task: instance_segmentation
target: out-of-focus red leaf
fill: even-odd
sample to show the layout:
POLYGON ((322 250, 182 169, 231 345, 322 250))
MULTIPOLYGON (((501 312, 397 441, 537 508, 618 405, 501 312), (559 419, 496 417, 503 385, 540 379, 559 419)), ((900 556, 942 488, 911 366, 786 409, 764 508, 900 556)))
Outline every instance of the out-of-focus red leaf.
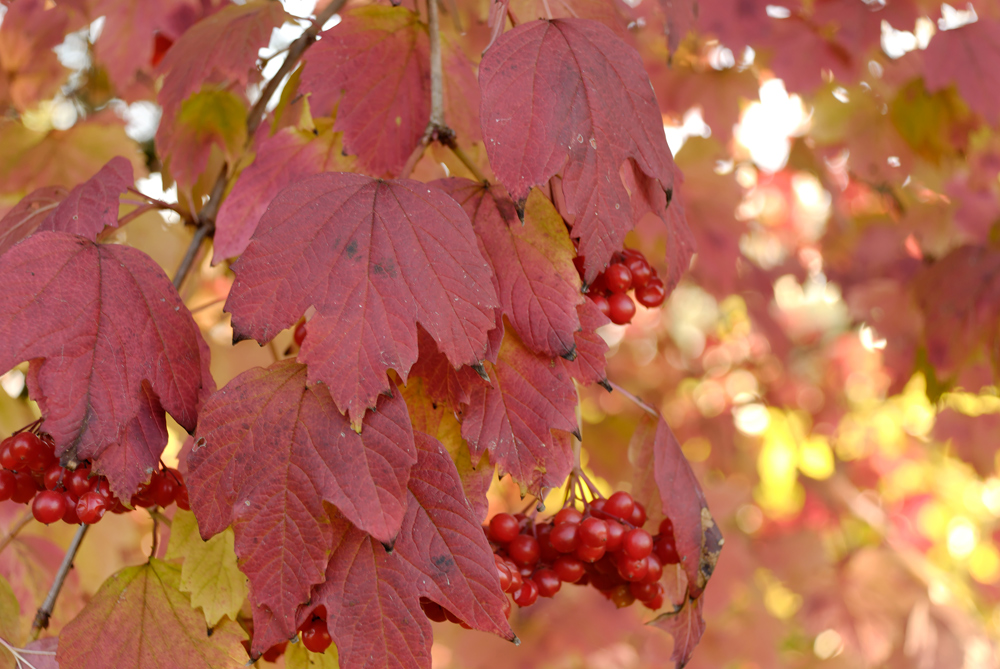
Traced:
POLYGON ((651 521, 657 522, 665 516, 672 520, 678 553, 688 578, 690 598, 699 598, 714 570, 723 542, 720 530, 711 515, 699 484, 674 435, 663 419, 643 416, 633 435, 629 448, 631 460, 635 468, 635 480, 633 492, 637 499, 645 504, 651 521))
POLYGON ((300 91, 310 93, 310 107, 315 115, 326 115, 336 110, 335 130, 343 130, 346 150, 355 155, 376 175, 394 175, 398 173, 423 135, 430 113, 429 38, 418 14, 402 7, 372 5, 347 11, 340 24, 321 34, 322 39, 309 51, 301 78, 300 91))
POLYGON ((699 0, 659 0, 660 8, 664 15, 664 33, 667 39, 668 50, 672 55, 688 32, 692 30, 698 17, 699 5, 699 0))
POLYGON ((538 192, 526 202, 524 225, 519 221, 514 204, 500 187, 488 187, 463 179, 448 179, 434 183, 462 205, 472 221, 482 250, 494 270, 502 310, 525 345, 531 350, 551 356, 574 357, 574 334, 580 327, 576 306, 583 301, 579 277, 573 265, 575 251, 562 219, 548 200, 538 192))
POLYGON ((117 226, 119 196, 134 184, 134 176, 131 163, 123 157, 115 157, 95 175, 68 193, 58 187, 48 187, 37 190, 27 196, 0 221, 0 253, 37 230, 52 230, 74 233, 95 241, 105 226, 117 226))
POLYGON ((349 412, 352 423, 359 424, 366 408, 374 406, 377 395, 391 389, 386 371, 393 368, 404 381, 417 356, 417 322, 431 335, 453 366, 481 363, 486 353, 488 332, 495 327, 494 307, 498 304, 488 266, 478 250, 473 228, 461 206, 438 190, 411 180, 383 181, 356 174, 328 173, 307 178, 284 190, 270 205, 245 252, 233 266, 237 276, 225 308, 232 315, 235 338, 267 341, 301 317, 309 306, 317 308, 298 358, 308 366, 310 383, 326 383, 339 410, 349 412))
POLYGON ((184 100, 178 107, 176 115, 168 122, 161 123, 156 138, 157 149, 162 157, 165 173, 173 180, 185 185, 194 184, 204 170, 214 150, 220 151, 225 160, 232 164, 240 158, 244 148, 246 136, 246 106, 239 96, 229 91, 205 89, 184 100))
POLYGON ((552 434, 553 429, 575 434, 578 430, 575 412, 577 401, 576 390, 568 371, 552 359, 534 353, 527 349, 511 331, 506 333, 496 365, 489 365, 492 386, 478 379, 469 392, 470 400, 462 421, 462 436, 467 439, 474 460, 489 451, 491 462, 497 465, 501 476, 509 473, 524 488, 536 492, 541 488, 560 485, 568 474, 572 465, 568 441, 552 434))
POLYGON ((688 600, 678 612, 664 614, 649 623, 671 634, 674 640, 674 649, 671 656, 677 669, 682 669, 690 660, 696 647, 705 631, 705 623, 702 613, 702 598, 688 600))
POLYGON ((585 257, 585 283, 590 283, 622 246, 624 237, 636 221, 628 192, 619 173, 623 164, 629 159, 664 191, 673 188, 673 161, 665 139, 659 108, 638 54, 600 23, 577 19, 527 22, 501 36, 484 57, 479 70, 482 93, 481 119, 485 144, 495 174, 522 207, 532 186, 546 184, 550 178, 561 171, 568 213, 574 217, 572 235, 580 240, 579 253, 585 257))
POLYGON ((599 383, 609 388, 605 370, 608 347, 603 338, 595 332, 598 328, 611 322, 590 299, 586 299, 576 307, 581 327, 574 335, 577 356, 573 361, 561 360, 560 364, 567 369, 572 377, 583 384, 599 383))
POLYGON ((508 8, 511 0, 491 0, 488 17, 488 25, 491 29, 489 42, 484 49, 484 53, 492 46, 503 32, 506 26, 508 8))
POLYGON ((254 608, 266 607, 277 619, 277 625, 287 639, 294 635, 295 607, 307 600, 310 587, 321 582, 334 532, 323 502, 334 504, 349 519, 388 546, 394 542, 407 507, 406 484, 416 456, 406 404, 400 397, 381 399, 376 411, 366 418, 361 435, 353 431, 323 385, 306 387, 306 367, 291 360, 278 362, 266 369, 254 368, 237 377, 204 404, 189 461, 190 498, 203 538, 209 538, 233 524, 239 567, 249 577, 254 608))
POLYGON ((51 434, 64 461, 96 458, 96 469, 107 476, 113 493, 127 500, 141 481, 146 481, 166 443, 166 434, 154 426, 162 424, 164 408, 187 430, 194 430, 200 398, 211 391, 207 352, 192 316, 163 272, 146 254, 125 246, 97 244, 71 233, 41 231, 6 252, 0 269, 0 349, 0 366, 7 370, 23 360, 34 360, 29 378, 45 419, 45 430, 51 434))
POLYGON ((48 6, 41 0, 20 0, 9 5, 0 25, 0 105, 11 103, 19 111, 27 110, 57 91, 70 71, 62 65, 53 49, 62 42, 69 27, 69 17, 64 6, 48 6))
POLYGON ((239 668, 247 661, 241 642, 247 635, 238 624, 227 618, 207 635, 203 613, 191 606, 190 597, 179 589, 181 567, 151 557, 148 563, 123 569, 109 578, 76 618, 63 629, 60 635, 56 659, 60 667, 77 667, 81 669, 99 669, 109 667, 141 667, 151 669, 167 669, 181 666, 196 669, 239 668))
POLYGON ((505 594, 501 591, 492 551, 466 497, 455 464, 444 446, 432 437, 417 431, 415 435, 418 461, 411 471, 407 512, 395 553, 412 567, 415 575, 413 580, 417 593, 443 606, 475 629, 496 634, 509 640, 516 639, 503 611, 505 594))
POLYGON ((954 84, 971 109, 982 115, 987 122, 995 126, 1000 122, 1000 89, 995 84, 995 69, 1000 63, 1000 21, 982 15, 976 22, 954 29, 936 32, 923 55, 924 81, 928 91, 933 92, 946 88, 954 84))

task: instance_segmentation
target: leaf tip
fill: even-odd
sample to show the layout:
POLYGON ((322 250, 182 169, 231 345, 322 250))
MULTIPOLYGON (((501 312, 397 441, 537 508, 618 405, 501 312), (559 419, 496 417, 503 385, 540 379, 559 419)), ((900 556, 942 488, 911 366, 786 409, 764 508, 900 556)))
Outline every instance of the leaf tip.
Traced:
POLYGON ((521 642, 519 638, 516 634, 513 634, 511 639, 509 640, 516 646, 520 646, 521 642))
POLYGON ((609 393, 613 391, 613 389, 609 381, 605 378, 598 381, 599 385, 606 389, 609 393))
POLYGON ((234 329, 233 333, 232 344, 235 345, 242 341, 252 339, 249 335, 244 334, 234 329))
POLYGON ((581 432, 579 428, 575 428, 571 433, 578 441, 582 441, 582 436, 581 432))
POLYGON ((525 222, 525 210, 526 202, 527 198, 523 198, 515 202, 515 209, 519 219, 523 226, 525 222))
POLYGON ((491 383, 490 378, 485 369, 482 363, 476 363, 471 366, 482 379, 488 383, 491 383))
POLYGON ((577 348, 574 343, 569 349, 560 354, 560 357, 570 362, 574 361, 577 357, 577 348))

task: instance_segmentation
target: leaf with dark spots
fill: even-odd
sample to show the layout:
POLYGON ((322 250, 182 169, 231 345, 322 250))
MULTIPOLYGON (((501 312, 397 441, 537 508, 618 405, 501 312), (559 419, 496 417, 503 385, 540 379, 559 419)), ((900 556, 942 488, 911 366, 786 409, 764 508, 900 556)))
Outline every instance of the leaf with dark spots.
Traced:
POLYGON ((487 353, 490 331, 495 327, 497 302, 489 267, 478 250, 472 226, 462 208, 444 193, 412 180, 384 181, 356 174, 326 173, 303 179, 283 191, 269 206, 244 254, 233 266, 236 278, 225 308, 232 315, 235 336, 265 342, 297 321, 311 305, 317 308, 298 358, 308 366, 309 382, 326 384, 339 410, 347 412, 355 426, 381 393, 391 390, 387 370, 394 369, 404 381, 417 357, 417 322, 428 332, 453 367, 481 362, 487 353))
POLYGON ((294 619, 297 606, 308 599, 309 589, 322 580, 334 534, 324 502, 336 505, 345 516, 380 541, 391 545, 399 530, 406 508, 406 484, 416 456, 405 402, 400 398, 379 400, 378 409, 367 417, 362 435, 353 431, 346 418, 338 412, 325 386, 306 387, 306 367, 288 359, 266 369, 254 368, 237 377, 207 401, 200 416, 195 445, 189 457, 190 500, 204 538, 210 538, 232 524, 240 567, 249 579, 253 606, 266 608, 276 617, 275 626, 288 638, 295 634, 294 619))
POLYGON ((45 430, 54 437, 57 452, 68 462, 96 457, 96 467, 108 477, 113 493, 127 500, 141 482, 147 480, 167 441, 163 413, 166 409, 184 429, 194 430, 202 397, 214 389, 208 370, 208 352, 195 322, 165 274, 146 254, 125 246, 98 244, 68 232, 37 232, 5 253, 0 271, 0 368, 9 369, 21 361, 31 360, 30 388, 45 416, 45 430))

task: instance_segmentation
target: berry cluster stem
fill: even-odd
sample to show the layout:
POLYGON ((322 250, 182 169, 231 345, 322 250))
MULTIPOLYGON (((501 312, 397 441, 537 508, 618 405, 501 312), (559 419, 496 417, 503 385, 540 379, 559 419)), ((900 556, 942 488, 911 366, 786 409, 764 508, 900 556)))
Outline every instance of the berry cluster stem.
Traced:
POLYGON ((69 572, 72 567, 73 561, 85 535, 90 526, 83 523, 75 534, 71 543, 56 574, 54 581, 43 603, 37 612, 32 625, 30 636, 32 640, 36 640, 42 630, 48 627, 50 618, 54 609, 54 605, 69 572))

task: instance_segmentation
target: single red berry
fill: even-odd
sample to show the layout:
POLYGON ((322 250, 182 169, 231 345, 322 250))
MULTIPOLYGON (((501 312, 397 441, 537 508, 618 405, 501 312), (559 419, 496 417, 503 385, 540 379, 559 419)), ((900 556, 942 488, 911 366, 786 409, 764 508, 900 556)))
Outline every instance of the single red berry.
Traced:
POLYGON ((593 569, 602 574, 609 575, 617 575, 617 565, 616 560, 617 556, 615 554, 606 552, 604 556, 593 564, 593 569))
POLYGON ((579 532, 580 542, 585 545, 591 547, 606 547, 608 535, 606 521, 593 517, 589 517, 581 522, 579 526, 579 532))
POLYGON ((16 482, 16 490, 10 499, 16 503, 26 504, 32 500, 38 491, 36 484, 32 476, 25 472, 19 472, 15 474, 16 482))
POLYGON ((534 604, 538 596, 538 588, 536 583, 532 580, 528 579, 522 585, 513 595, 513 599, 519 606, 524 607, 534 604))
POLYGON ((559 577, 561 581, 572 583, 578 582, 585 572, 584 563, 578 559, 569 555, 565 555, 558 558, 553 565, 553 569, 559 577))
POLYGON ((576 524, 580 523, 583 518, 583 514, 578 510, 572 507, 568 507, 560 510, 554 517, 553 524, 558 526, 565 523, 576 524))
POLYGON ((512 576, 510 571, 502 559, 495 556, 495 562, 499 580, 502 591, 506 591, 512 581, 512 576))
POLYGON ((274 663, 284 654, 288 641, 283 641, 273 646, 264 652, 261 657, 264 661, 274 663))
POLYGON ((612 293, 625 293, 630 289, 632 282, 632 276, 628 267, 621 263, 613 263, 604 271, 605 281, 612 293))
POLYGON ((624 535, 626 531, 625 527, 617 521, 609 519, 605 521, 608 529, 608 539, 605 547, 608 552, 616 552, 621 548, 624 535))
POLYGON ((647 515, 645 507, 640 503, 634 500, 633 512, 628 520, 634 527, 639 528, 643 526, 647 519, 647 515))
POLYGON ((64 476, 64 488, 78 498, 90 490, 91 482, 89 479, 90 471, 89 467, 85 467, 81 466, 64 476))
POLYGON ((539 596, 546 597, 553 597, 559 590, 561 586, 561 582, 560 578, 556 572, 550 569, 540 569, 533 575, 532 579, 536 584, 539 596))
POLYGON ((674 539, 673 534, 663 535, 654 545, 654 549, 659 560, 664 565, 676 564, 680 562, 680 559, 674 539))
POLYGON ((110 499, 111 495, 109 482, 104 476, 95 476, 90 478, 90 491, 98 493, 106 499, 110 499))
POLYGON ((653 548, 653 541, 651 536, 643 529, 638 528, 627 531, 624 535, 622 549, 623 553, 634 559, 639 560, 643 559, 651 553, 653 548))
POLYGON ((618 571, 620 576, 627 581, 633 582, 642 580, 646 577, 648 570, 648 566, 645 558, 637 560, 624 556, 618 560, 618 571))
POLYGON ((661 587, 656 595, 651 599, 647 601, 643 601, 642 604, 647 608, 654 611, 658 610, 663 607, 664 599, 663 592, 661 587))
POLYGON ((28 468, 34 471, 44 471, 57 462, 57 459, 54 453, 54 445, 52 441, 48 439, 42 439, 34 435, 35 439, 34 447, 27 460, 27 464, 28 468))
POLYGON ((547 524, 537 525, 537 537, 540 548, 540 561, 549 564, 550 564, 562 554, 551 544, 551 534, 554 529, 552 525, 547 524))
POLYGON ((534 566, 528 565, 518 566, 518 570, 522 577, 525 580, 530 578, 534 572, 534 566))
POLYGON ((11 448, 13 441, 13 437, 9 437, 0 442, 0 466, 12 471, 16 471, 19 467, 19 463, 14 456, 11 448))
POLYGON ((530 535, 520 534, 511 541, 508 546, 508 552, 511 558, 520 566, 532 566, 538 562, 540 558, 540 547, 536 538, 530 535))
POLYGON ((5 469, 0 471, 0 501, 5 501, 11 499, 16 492, 17 488, 17 479, 14 473, 5 469))
POLYGON ((664 517, 664 519, 660 522, 659 527, 659 534, 666 536, 673 536, 673 525, 671 519, 668 517, 664 517))
POLYGON ((647 573, 642 582, 647 583, 653 583, 657 582, 661 579, 663 572, 662 564, 655 551, 645 558, 647 565, 647 573))
POLYGON ((64 477, 69 473, 64 468, 57 464, 54 464, 48 468, 43 475, 43 481, 44 485, 47 490, 64 489, 63 483, 64 477))
POLYGON ((503 605, 503 610, 505 617, 509 620, 512 608, 512 604, 511 599, 507 597, 502 597, 503 605))
POLYGON ((635 259, 641 259, 645 260, 645 256, 640 250, 632 248, 623 248, 621 254, 622 261, 627 264, 630 260, 635 259))
POLYGON ((608 498, 603 510, 606 514, 622 520, 628 520, 631 516, 634 506, 634 502, 632 497, 628 492, 622 491, 617 491, 608 498))
POLYGON ((607 298, 602 295, 592 292, 587 295, 594 303, 601 312, 601 313, 610 318, 610 305, 607 298))
POLYGON ((304 646, 310 651, 316 653, 322 653, 332 644, 332 639, 328 631, 326 623, 321 620, 314 620, 301 632, 300 637, 304 646))
POLYGON ((35 457, 37 451, 42 448, 42 442, 34 433, 28 432, 22 432, 12 436, 13 440, 11 444, 11 451, 14 457, 20 462, 26 464, 35 457))
POLYGON ((587 293, 590 294, 607 296, 610 292, 604 273, 602 273, 597 275, 592 283, 587 286, 587 293))
POLYGON ((662 280, 656 277, 651 277, 643 287, 636 289, 635 294, 636 299, 639 303, 648 308, 655 308, 660 306, 664 302, 666 295, 666 290, 662 280))
POLYGON ((190 510, 190 506, 187 487, 183 484, 183 480, 176 496, 175 501, 177 507, 188 512, 190 510))
POLYGON ((61 520, 66 511, 66 501, 64 495, 60 492, 46 490, 41 492, 36 495, 32 504, 32 512, 35 519, 42 523, 47 525, 55 522, 61 520))
POLYGON ((63 522, 67 524, 79 525, 82 521, 80 520, 76 510, 77 501, 68 491, 56 491, 62 494, 66 502, 66 510, 62 518, 63 522))
POLYGON ((634 597, 639 600, 644 602, 649 600, 656 596, 659 591, 659 583, 633 582, 629 584, 630 590, 634 597))
POLYGON ((575 556, 582 561, 587 563, 591 563, 595 562, 603 557, 605 553, 605 546, 596 547, 592 547, 581 543, 574 552, 575 556))
POLYGON ((300 320, 296 326, 293 335, 293 340, 297 346, 301 347, 306 335, 306 323, 304 320, 300 320))
POLYGON ((632 319, 636 311, 635 305, 630 297, 625 293, 614 293, 608 298, 609 306, 609 311, 608 316, 613 323, 620 325, 628 324, 632 319))
POLYGON ((156 505, 162 507, 166 507, 173 503, 176 498, 179 487, 177 481, 169 472, 166 472, 155 481, 155 485, 152 490, 152 497, 156 505))
POLYGON ((630 270, 632 282, 632 288, 637 290, 645 286, 652 277, 652 271, 650 266, 644 257, 633 257, 626 260, 625 264, 630 270))
POLYGON ((617 608, 624 608, 633 604, 635 600, 634 596, 631 592, 629 586, 624 584, 617 586, 610 591, 610 598, 617 608))
POLYGON ((554 527, 549 537, 549 540, 553 548, 560 553, 571 553, 576 549, 580 542, 578 530, 580 525, 565 523, 554 527))
POLYGON ((594 500, 590 503, 590 510, 591 514, 597 517, 602 518, 606 517, 603 510, 607 500, 603 498, 599 498, 594 500))
POLYGON ((489 526, 491 538, 498 543, 505 544, 510 543, 519 535, 520 529, 518 521, 510 513, 498 513, 490 521, 489 526))
POLYGON ((131 510, 124 505, 122 501, 116 497, 112 497, 109 501, 109 506, 108 510, 114 514, 119 514, 126 513, 131 510))
POLYGON ((434 622, 445 622, 447 619, 443 608, 438 604, 425 598, 420 598, 420 605, 424 612, 427 618, 434 622))
POLYGON ((109 500, 98 492, 94 491, 90 491, 81 495, 76 504, 76 513, 82 523, 89 524, 94 524, 101 520, 109 506, 109 500))
POLYGON ((504 591, 508 593, 515 593, 523 584, 524 580, 519 571, 516 567, 510 570, 511 576, 511 583, 504 591))

